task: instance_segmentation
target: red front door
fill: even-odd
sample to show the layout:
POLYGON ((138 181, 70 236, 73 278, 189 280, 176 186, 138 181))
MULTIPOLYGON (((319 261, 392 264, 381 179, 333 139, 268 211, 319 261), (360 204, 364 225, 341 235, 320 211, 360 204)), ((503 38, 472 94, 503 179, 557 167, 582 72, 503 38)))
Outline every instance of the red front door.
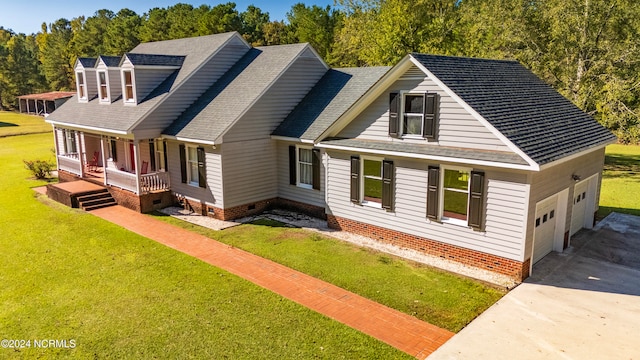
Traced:
POLYGON ((130 155, 131 171, 134 172, 135 172, 135 147, 133 143, 131 143, 129 144, 130 148, 130 155))

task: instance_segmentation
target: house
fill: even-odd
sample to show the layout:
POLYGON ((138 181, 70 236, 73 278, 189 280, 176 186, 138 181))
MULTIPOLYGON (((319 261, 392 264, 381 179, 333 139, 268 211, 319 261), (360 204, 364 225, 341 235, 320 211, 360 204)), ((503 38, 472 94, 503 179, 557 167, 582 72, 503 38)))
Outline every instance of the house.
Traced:
POLYGON ((147 43, 118 58, 79 59, 76 65, 78 94, 46 119, 54 126, 60 181, 87 178, 105 185, 120 204, 145 212, 177 202, 197 212, 220 219, 235 219, 275 206, 296 209, 327 220, 332 227, 506 275, 520 281, 528 276, 534 263, 551 251, 562 251, 578 229, 592 227, 598 202, 605 147, 616 138, 517 62, 410 54, 393 67, 330 69, 307 43, 252 48, 236 32, 194 38, 147 43))

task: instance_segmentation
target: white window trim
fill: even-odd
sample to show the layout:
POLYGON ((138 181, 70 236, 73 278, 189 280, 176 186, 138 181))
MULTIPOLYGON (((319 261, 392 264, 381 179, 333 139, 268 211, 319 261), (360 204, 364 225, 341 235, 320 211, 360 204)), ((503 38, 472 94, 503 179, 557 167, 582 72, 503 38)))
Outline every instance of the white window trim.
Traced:
POLYGON ((121 72, 122 94, 123 102, 126 104, 137 104, 137 98, 135 78, 134 70, 132 69, 122 69, 121 72), (131 74, 132 98, 130 99, 126 99, 127 89, 127 87, 125 79, 125 72, 130 72, 131 74))
POLYGON ((383 179, 383 164, 384 158, 378 157, 365 156, 361 156, 360 167, 360 187, 359 185, 360 191, 360 205, 366 206, 378 209, 382 209, 382 197, 379 202, 369 201, 365 200, 364 195, 365 186, 364 183, 365 176, 364 171, 364 166, 365 160, 376 161, 380 162, 380 169, 381 173, 380 180, 382 183, 383 179))
MULTIPOLYGON (((406 134, 404 125, 405 123, 404 119, 405 115, 405 97, 408 95, 418 95, 423 96, 423 105, 424 103, 424 97, 426 97, 427 93, 426 91, 401 91, 400 93, 401 99, 399 116, 400 118, 400 129, 401 137, 403 138, 424 140, 422 135, 424 132, 424 108, 422 114, 420 114, 422 119, 421 124, 421 129, 420 134, 406 134)), ((415 114, 414 112, 409 114, 415 114)))
POLYGON ((96 76, 98 91, 98 98, 100 103, 102 103, 106 104, 111 102, 110 94, 109 75, 108 70, 100 70, 96 71, 96 76), (102 85, 100 79, 100 75, 101 73, 105 73, 106 93, 107 97, 106 98, 102 98, 102 85))
POLYGON ((469 207, 470 182, 472 169, 471 168, 451 166, 444 166, 444 165, 439 168, 441 169, 439 183, 440 181, 439 196, 439 218, 442 223, 447 223, 460 226, 468 227, 469 207), (467 181, 467 220, 464 220, 446 217, 444 215, 444 193, 445 189, 444 180, 446 170, 460 171, 464 171, 469 174, 469 178, 467 181))
POLYGON ((164 155, 164 150, 165 144, 163 140, 161 139, 155 139, 155 145, 154 143, 155 152, 156 153, 152 155, 156 157, 156 172, 165 172, 166 170, 166 165, 164 155))
POLYGON ((76 85, 77 93, 79 101, 86 102, 88 99, 87 85, 87 81, 86 74, 84 70, 80 70, 80 71, 76 70, 75 72, 76 76, 76 85), (83 84, 82 85, 84 96, 80 96, 80 88, 81 88, 79 79, 78 75, 81 75, 83 80, 83 84))
POLYGON ((196 146, 189 145, 185 145, 185 150, 186 154, 185 158, 187 170, 187 184, 191 186, 198 187, 199 187, 199 178, 192 179, 191 172, 191 164, 194 163, 196 164, 196 168, 198 168, 198 158, 197 160, 198 147, 196 146), (192 160, 189 155, 190 153, 190 149, 195 149, 196 158, 192 160))
POLYGON ((312 152, 312 156, 316 156, 313 153, 313 147, 309 146, 304 146, 296 145, 296 186, 306 189, 313 189, 313 159, 312 161, 310 165, 311 165, 312 171, 312 180, 311 178, 312 183, 310 184, 301 183, 300 164, 300 158, 299 153, 300 149, 304 149, 309 150, 312 152))

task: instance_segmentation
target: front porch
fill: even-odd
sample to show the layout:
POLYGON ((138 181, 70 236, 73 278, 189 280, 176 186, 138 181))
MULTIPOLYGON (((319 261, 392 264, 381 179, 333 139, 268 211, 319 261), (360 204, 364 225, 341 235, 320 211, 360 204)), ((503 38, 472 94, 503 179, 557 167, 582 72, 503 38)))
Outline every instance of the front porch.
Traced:
POLYGON ((171 205, 173 201, 170 191, 170 173, 166 171, 164 147, 164 143, 160 140, 154 139, 136 140, 126 139, 65 129, 55 128, 54 133, 57 166, 60 182, 71 181, 81 179, 106 187, 119 204, 141 212, 147 212, 163 206, 171 205))

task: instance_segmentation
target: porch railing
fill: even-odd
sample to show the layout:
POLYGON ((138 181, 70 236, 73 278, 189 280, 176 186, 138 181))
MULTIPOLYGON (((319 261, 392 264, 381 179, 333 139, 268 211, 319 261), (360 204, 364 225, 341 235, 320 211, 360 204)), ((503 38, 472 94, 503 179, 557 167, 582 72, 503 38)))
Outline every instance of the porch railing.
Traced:
POLYGON ((107 184, 137 193, 136 179, 136 175, 134 174, 123 171, 107 168, 106 170, 107 180, 107 184))
POLYGON ((78 175, 81 175, 81 166, 80 161, 77 154, 68 154, 66 155, 59 155, 58 158, 59 169, 78 175))
POLYGON ((168 172, 158 172, 154 173, 146 174, 141 175, 140 183, 141 185, 141 192, 146 193, 153 191, 159 191, 168 190, 170 187, 170 177, 168 172))

